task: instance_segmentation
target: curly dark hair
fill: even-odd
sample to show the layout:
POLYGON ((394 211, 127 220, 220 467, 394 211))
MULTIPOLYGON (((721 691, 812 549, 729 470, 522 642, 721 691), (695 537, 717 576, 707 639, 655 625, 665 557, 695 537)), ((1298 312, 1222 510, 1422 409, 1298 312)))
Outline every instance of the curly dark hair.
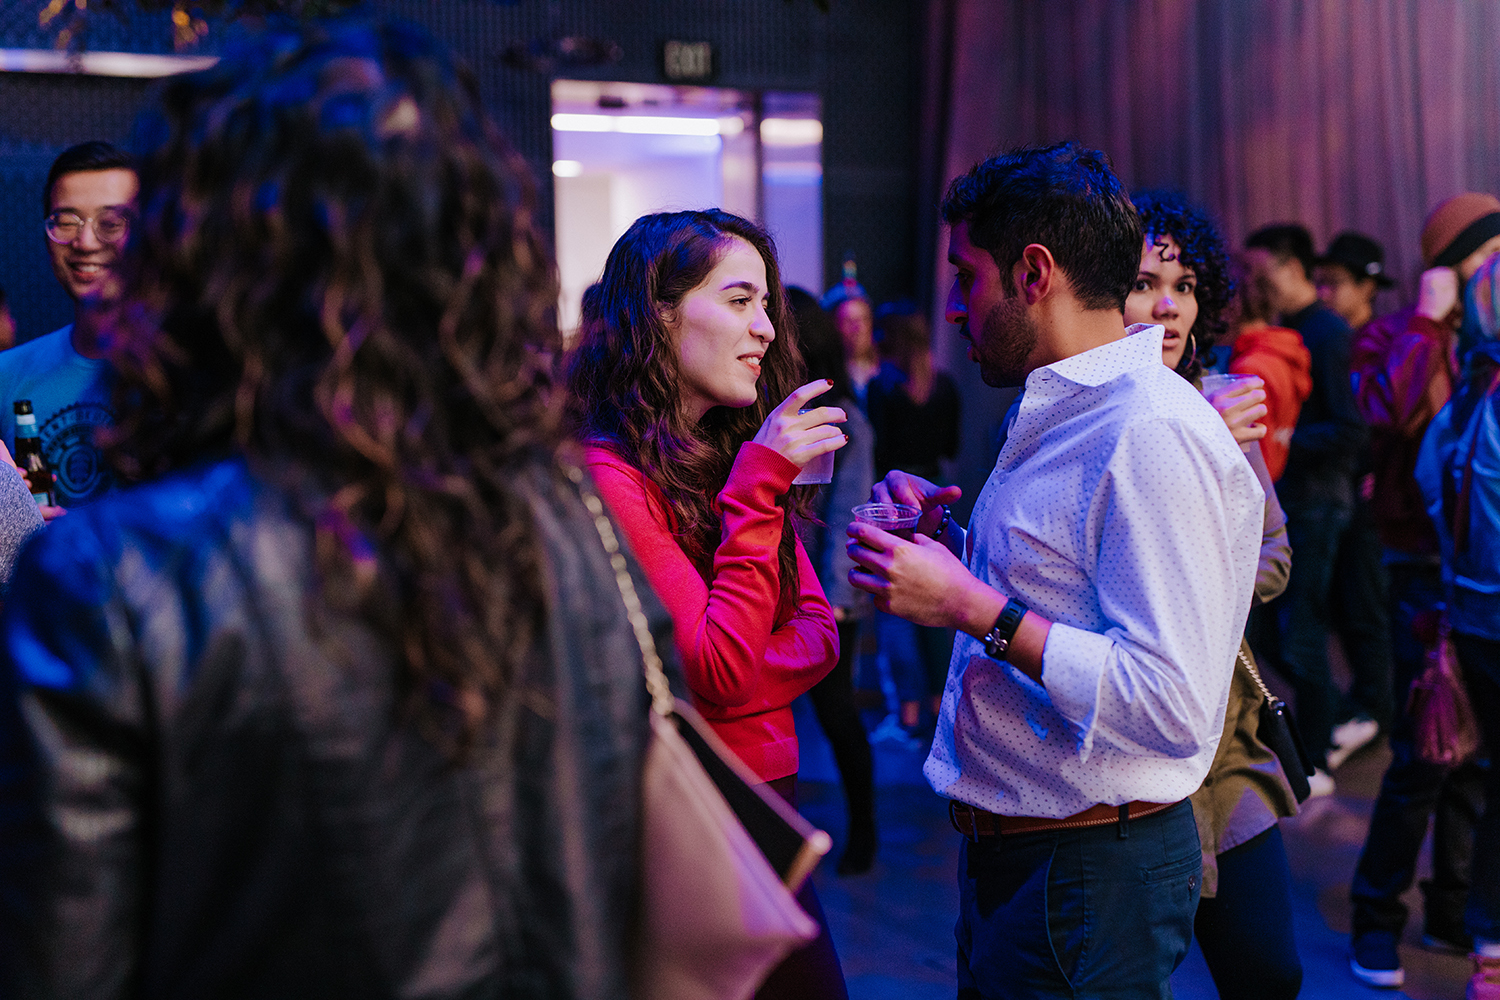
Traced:
POLYGON ((1216 226, 1205 212, 1190 202, 1181 192, 1170 190, 1146 190, 1132 195, 1147 241, 1170 236, 1180 247, 1182 265, 1192 270, 1196 278, 1194 293, 1199 313, 1190 331, 1195 347, 1184 354, 1175 371, 1196 384, 1204 369, 1214 363, 1214 347, 1229 325, 1226 311, 1233 299, 1235 283, 1223 240, 1216 226))
POLYGON ((164 83, 157 108, 139 127, 140 216, 113 357, 120 374, 110 458, 127 478, 151 477, 207 459, 243 453, 255 473, 285 488, 313 527, 320 590, 330 606, 355 611, 405 656, 402 686, 411 715, 460 756, 516 678, 546 611, 542 558, 528 503, 517 489, 518 469, 551 467, 561 440, 561 418, 544 385, 545 353, 557 336, 550 310, 556 294, 550 261, 534 223, 534 184, 483 110, 475 81, 438 42, 412 26, 351 22, 273 31, 242 43, 213 68, 164 83))
MULTIPOLYGON (((721 537, 721 521, 713 506, 742 443, 752 439, 772 409, 805 381, 805 367, 771 237, 754 223, 719 209, 646 215, 635 221, 610 250, 597 294, 585 318, 567 379, 583 438, 606 442, 657 485, 666 497, 684 550, 707 576, 721 537), (768 316, 776 333, 763 358, 757 403, 744 408, 713 406, 695 426, 684 414, 676 348, 664 314, 705 281, 736 238, 749 242, 765 263, 768 286, 768 316)), ((795 549, 795 517, 807 517, 814 487, 794 487, 780 503, 788 510, 780 550, 781 608, 792 608, 800 585, 795 549)))
POLYGON ((1015 294, 1011 272, 1028 243, 1045 245, 1067 277, 1078 300, 1086 309, 1122 311, 1139 267, 1141 236, 1138 219, 1105 153, 1065 141, 1047 147, 1026 146, 985 160, 951 182, 941 206, 942 218, 949 226, 966 221, 971 244, 987 251, 998 265, 1007 294, 1015 294))

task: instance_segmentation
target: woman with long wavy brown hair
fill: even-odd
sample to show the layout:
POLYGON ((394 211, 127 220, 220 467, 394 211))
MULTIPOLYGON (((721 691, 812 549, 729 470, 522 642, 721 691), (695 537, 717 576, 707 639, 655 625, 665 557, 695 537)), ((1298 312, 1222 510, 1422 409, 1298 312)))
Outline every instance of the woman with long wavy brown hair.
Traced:
MULTIPOLYGON (((834 616, 792 522, 809 501, 793 480, 810 460, 844 446, 843 410, 813 404, 832 384, 824 379, 800 385, 805 374, 771 239, 752 222, 720 210, 651 214, 636 221, 614 245, 582 325, 581 340, 568 374, 592 473, 673 621, 686 682, 702 715, 755 773, 793 803, 799 752, 790 704, 830 672, 839 657, 834 616)), ((800 898, 824 929, 818 940, 796 952, 772 974, 760 995, 779 998, 845 996, 843 978, 810 882, 800 898)))
MULTIPOLYGON (((416 28, 346 24, 255 38, 208 70, 166 82, 141 131, 141 209, 114 359, 120 374, 114 458, 140 484, 62 520, 24 555, 5 622, 0 696, 0 994, 21 996, 624 997, 627 991, 646 704, 638 651, 605 553, 566 462, 559 417, 543 379, 556 286, 534 222, 533 184, 483 111, 473 78, 416 28)), ((665 613, 648 597, 647 606, 667 648, 665 613)))

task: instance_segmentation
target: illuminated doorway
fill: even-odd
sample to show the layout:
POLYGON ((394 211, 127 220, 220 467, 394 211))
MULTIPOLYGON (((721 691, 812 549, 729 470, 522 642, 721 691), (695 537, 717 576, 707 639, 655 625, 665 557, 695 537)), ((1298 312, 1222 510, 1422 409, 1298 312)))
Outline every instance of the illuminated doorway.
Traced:
POLYGON ((819 99, 812 94, 584 81, 558 80, 552 84, 553 162, 557 251, 560 279, 559 322, 566 335, 577 331, 581 294, 601 273, 609 249, 635 218, 651 212, 717 207, 756 220, 769 230, 777 243, 785 281, 817 293, 822 290, 821 129, 819 99))

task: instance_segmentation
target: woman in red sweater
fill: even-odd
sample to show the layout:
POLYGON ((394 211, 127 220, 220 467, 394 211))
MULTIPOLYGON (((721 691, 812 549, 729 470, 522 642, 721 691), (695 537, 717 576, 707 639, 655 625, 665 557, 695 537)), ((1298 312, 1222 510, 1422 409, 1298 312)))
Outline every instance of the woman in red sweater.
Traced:
MULTIPOLYGON (((568 382, 578 405, 590 471, 672 619, 685 676, 696 706, 729 746, 776 791, 794 803, 798 753, 790 703, 831 671, 838 657, 836 621, 789 517, 805 512, 807 499, 791 485, 803 465, 844 445, 842 409, 812 405, 830 386, 823 380, 799 386, 804 373, 771 239, 755 225, 727 212, 709 210, 642 216, 613 247, 585 315, 568 382)), ((824 929, 818 940, 790 956, 769 978, 760 996, 838 998, 847 996, 838 961, 809 881, 799 898, 824 929)))

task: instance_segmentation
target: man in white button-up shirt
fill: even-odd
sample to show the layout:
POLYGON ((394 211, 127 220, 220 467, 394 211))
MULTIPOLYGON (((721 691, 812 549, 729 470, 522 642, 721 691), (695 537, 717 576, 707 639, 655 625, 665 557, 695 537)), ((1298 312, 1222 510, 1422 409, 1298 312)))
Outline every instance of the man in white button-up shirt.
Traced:
POLYGON ((960 997, 1075 996, 1106 988, 1112 997, 1169 997, 1168 978, 1187 950, 1197 899, 1201 848, 1186 797, 1201 784, 1217 748, 1232 669, 1253 589, 1265 500, 1260 484, 1219 415, 1161 360, 1161 327, 1124 327, 1122 307, 1137 271, 1142 235, 1133 209, 1102 154, 1065 144, 993 157, 953 183, 943 206, 957 278, 947 305, 988 385, 1025 387, 996 465, 976 504, 968 533, 956 526, 944 505, 959 493, 895 471, 876 489, 877 498, 918 505, 925 511, 911 543, 861 523, 850 527, 851 581, 874 594, 879 606, 917 622, 958 630, 935 741, 924 771, 965 836, 958 936, 960 997))

